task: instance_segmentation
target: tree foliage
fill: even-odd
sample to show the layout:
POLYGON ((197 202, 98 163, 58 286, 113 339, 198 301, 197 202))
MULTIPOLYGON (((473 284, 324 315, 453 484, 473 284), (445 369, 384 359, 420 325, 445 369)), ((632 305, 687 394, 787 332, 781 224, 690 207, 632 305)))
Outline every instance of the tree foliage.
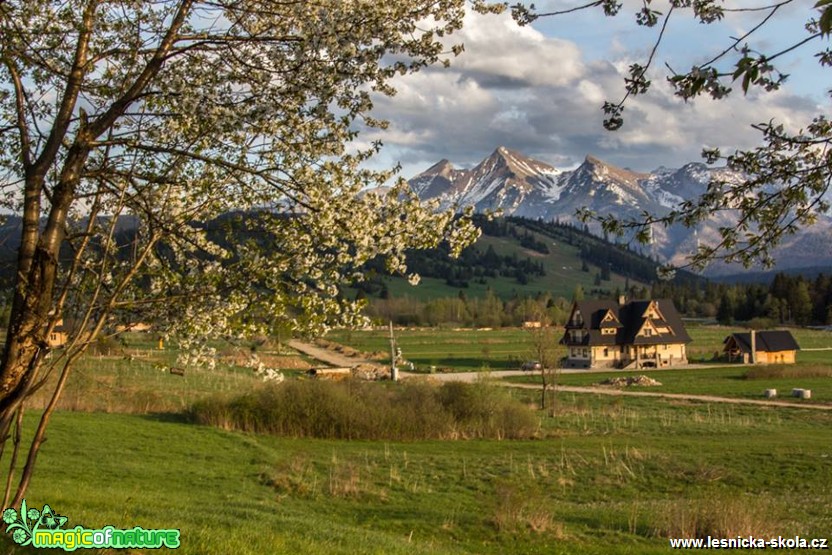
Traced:
POLYGON ((267 2, 256 0, 170 0, 153 2, 82 0, 10 0, 0 3, 0 162, 3 207, 24 215, 8 337, 0 366, 0 438, 5 446, 13 421, 20 425, 23 401, 55 371, 59 374, 55 395, 40 422, 14 502, 25 491, 44 428, 74 361, 92 340, 119 320, 160 322, 184 340, 266 331, 276 321, 289 322, 295 329, 318 331, 333 323, 355 323, 360 305, 338 296, 338 284, 362 279, 358 267, 375 256, 384 256, 391 271, 406 272, 405 248, 434 247, 445 239, 454 255, 476 235, 468 221, 420 204, 401 180, 389 190, 368 190, 387 182, 391 172, 368 172, 362 165, 380 146, 355 143, 355 125, 386 126, 371 116, 371 94, 394 94, 389 80, 450 56, 440 39, 460 27, 465 8, 462 0, 267 2), (257 214, 255 239, 231 246, 209 235, 205 224, 232 209, 257 214), (47 337, 63 318, 72 333, 68 347, 47 362, 47 337))

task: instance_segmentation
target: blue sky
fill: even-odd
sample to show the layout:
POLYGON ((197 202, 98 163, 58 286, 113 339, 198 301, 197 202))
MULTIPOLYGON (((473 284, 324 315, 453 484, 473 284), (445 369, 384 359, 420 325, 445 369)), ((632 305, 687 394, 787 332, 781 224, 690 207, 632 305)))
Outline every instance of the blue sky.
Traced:
MULTIPOLYGON (((633 20, 637 3, 627 0, 617 18, 606 18, 599 9, 539 20, 529 27, 519 27, 507 16, 468 14, 465 28, 451 40, 465 44, 465 52, 446 68, 434 68, 397 80, 398 95, 376 100, 376 114, 391 121, 390 130, 362 132, 361 141, 380 139, 386 146, 375 163, 379 167, 401 162, 406 179, 445 157, 461 168, 477 163, 501 144, 562 168, 575 167, 588 153, 615 164, 639 170, 650 170, 660 166, 675 167, 698 160, 703 146, 719 146, 727 151, 755 146, 761 137, 749 125, 774 118, 791 128, 800 128, 818 114, 830 112, 826 91, 832 87, 832 72, 817 65, 813 54, 830 44, 828 39, 816 40, 780 60, 777 66, 791 75, 784 89, 773 93, 735 91, 729 99, 717 102, 704 98, 686 104, 674 96, 665 82, 666 63, 680 71, 713 56, 755 25, 762 13, 732 13, 716 25, 698 24, 687 10, 676 11, 655 62, 654 85, 650 92, 627 103, 625 127, 614 134, 603 130, 601 106, 604 100, 618 100, 623 94, 623 73, 630 63, 645 61, 659 29, 638 27, 633 20)), ((812 14, 813 1, 795 1, 785 7, 748 43, 759 50, 773 53, 807 36, 803 26, 812 14)), ((572 1, 538 2, 539 10, 569 7, 572 1)), ((727 2, 730 7, 762 6, 763 2, 727 2)), ((654 1, 654 9, 664 10, 667 3, 654 1)))

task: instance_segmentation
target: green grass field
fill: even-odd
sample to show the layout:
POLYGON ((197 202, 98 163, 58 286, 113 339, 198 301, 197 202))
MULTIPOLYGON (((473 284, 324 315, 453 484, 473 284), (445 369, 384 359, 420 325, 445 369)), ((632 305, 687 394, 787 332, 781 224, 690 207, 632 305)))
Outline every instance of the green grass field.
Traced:
MULTIPOLYGON (((776 389, 781 400, 806 403, 827 404, 832 403, 832 375, 824 377, 780 377, 749 379, 742 377, 749 367, 729 367, 701 368, 681 370, 661 370, 653 371, 631 370, 624 373, 620 371, 606 373, 562 374, 557 378, 558 384, 572 386, 590 386, 608 378, 625 375, 645 375, 658 381, 663 385, 646 387, 628 386, 627 391, 648 391, 662 393, 676 393, 757 399, 762 399, 765 389, 776 389), (804 401, 792 397, 791 393, 794 388, 811 389, 813 399, 804 401)), ((540 376, 518 376, 505 379, 518 383, 540 383, 540 376)))
MULTIPOLYGON (((121 341, 108 341, 105 347, 97 347, 80 359, 74 368, 58 407, 71 410, 145 413, 151 411, 182 411, 195 401, 215 392, 230 392, 252 387, 259 382, 252 369, 240 366, 240 362, 250 355, 250 346, 215 342, 218 354, 216 368, 204 366, 188 366, 183 376, 172 374, 167 369, 180 366, 177 362, 178 349, 175 343, 168 343, 159 348, 158 337, 150 333, 126 333, 121 341)), ((34 396, 31 405, 38 408, 45 408, 51 388, 46 387, 34 396)), ((273 349, 259 349, 264 357, 272 356, 273 349)))
MULTIPOLYGON (((518 369, 522 362, 534 358, 533 331, 506 328, 489 330, 461 329, 417 329, 396 331, 396 340, 405 358, 421 369, 433 366, 448 368, 455 371, 465 371, 478 370, 486 367, 493 370, 518 369)), ((747 331, 741 328, 718 326, 688 326, 688 331, 693 340, 688 346, 688 353, 692 362, 711 360, 715 353, 721 353, 724 338, 734 332, 747 331)), ((359 331, 336 330, 328 334, 327 338, 365 352, 389 352, 389 332, 385 330, 359 331)), ((832 348, 832 332, 806 329, 792 329, 793 334, 802 348, 832 348)), ((832 350, 822 351, 802 351, 798 353, 798 363, 832 363, 832 350)))
MULTIPOLYGON (((470 370, 479 370, 485 367, 493 369, 515 369, 531 355, 531 337, 529 332, 517 329, 476 330, 472 329, 420 329, 418 330, 396 331, 396 341, 405 358, 423 370, 431 366, 451 369, 455 371, 470 370)), ((327 335, 328 339, 345 344, 365 352, 389 352, 389 332, 383 330, 350 332, 341 330, 336 330, 327 335)))
MULTIPOLYGON (((182 545, 177 552, 186 554, 509 553, 667 553, 667 537, 708 533, 715 536, 768 535, 827 537, 832 529, 832 413, 793 409, 559 393, 554 419, 540 414, 539 439, 518 441, 350 441, 283 438, 226 431, 187 423, 178 408, 210 394, 248 391, 259 383, 249 370, 234 364, 238 354, 230 350, 215 370, 188 369, 184 378, 159 371, 156 366, 173 362, 173 345, 160 352, 152 338, 130 335, 127 348, 137 350, 132 360, 112 355, 88 358, 77 372, 78 383, 67 391, 68 407, 92 412, 59 410, 53 418, 27 498, 30 508, 49 504, 58 513, 69 517, 69 526, 180 528, 182 545)), ((421 364, 446 365, 454 369, 506 368, 530 356, 530 332, 515 330, 421 330, 396 333, 406 357, 421 364)), ((810 387, 817 402, 832 402, 831 378, 800 378, 800 383, 739 379, 745 367, 653 371, 664 386, 655 390, 757 398, 764 388, 810 387)), ((385 332, 336 332, 329 337, 369 352, 387 349, 385 332)), ((705 327, 689 330, 704 353, 718 345, 729 329, 705 327)), ((832 337, 824 332, 796 330, 800 345, 824 348, 832 337)), ((560 383, 587 384, 605 377, 600 374, 561 375, 560 383)), ((0 553, 27 554, 36 551, 14 548, 6 534, 0 536, 0 553)), ((531 406, 537 403, 538 391, 517 389, 512 395, 531 406)), ((811 363, 802 362, 793 369, 822 361, 827 351, 809 351, 811 363)))
MULTIPOLYGON (((832 415, 780 409, 767 409, 561 394, 557 419, 543 419, 540 441, 379 442, 295 440, 228 432, 153 416, 58 412, 40 458, 40 469, 27 496, 30 506, 50 505, 74 525, 181 529, 180 552, 187 554, 278 553, 666 553, 668 535, 684 534, 692 519, 720 534, 775 534, 826 537, 831 529, 832 415)), ((0 548, 12 548, 4 535, 0 548)))

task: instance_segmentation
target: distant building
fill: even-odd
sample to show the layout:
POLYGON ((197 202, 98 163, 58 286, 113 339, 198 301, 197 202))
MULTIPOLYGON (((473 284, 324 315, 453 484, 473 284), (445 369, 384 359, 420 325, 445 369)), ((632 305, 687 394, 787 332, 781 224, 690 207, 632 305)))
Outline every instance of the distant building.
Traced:
POLYGON ((725 338, 724 343, 724 351, 731 362, 738 361, 755 364, 794 364, 796 360, 796 353, 800 348, 796 341, 790 332, 785 330, 757 331, 752 330, 748 333, 735 333, 725 338))
POLYGON ((50 348, 55 349, 64 347, 68 341, 68 334, 61 318, 56 324, 47 338, 47 342, 50 348))
POLYGON ((152 330, 152 324, 144 322, 133 322, 135 323, 123 324, 119 325, 115 327, 117 333, 128 332, 146 332, 152 330))
POLYGON ((687 364, 686 346, 691 340, 673 303, 666 299, 624 302, 622 298, 619 302, 604 300, 577 301, 573 305, 561 343, 567 347, 566 368, 645 368, 687 364))

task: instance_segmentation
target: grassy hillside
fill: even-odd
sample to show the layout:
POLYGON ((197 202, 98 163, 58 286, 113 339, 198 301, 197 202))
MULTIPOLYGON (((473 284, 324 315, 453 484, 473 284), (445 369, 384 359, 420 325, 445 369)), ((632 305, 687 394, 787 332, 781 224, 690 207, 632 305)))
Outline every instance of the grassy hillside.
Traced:
MULTIPOLYGON (((483 234, 472 249, 484 254, 490 247, 499 255, 542 264, 545 274, 541 276, 529 274, 522 280, 509 276, 475 278, 466 280, 465 286, 450 284, 444 279, 427 275, 418 286, 412 286, 403 278, 386 276, 382 278, 391 297, 409 297, 422 301, 443 297, 455 297, 462 291, 469 298, 483 297, 489 289, 502 298, 517 296, 534 296, 540 293, 549 293, 555 297, 571 298, 576 288, 579 284, 587 295, 600 296, 612 294, 615 290, 624 291, 627 286, 641 286, 648 282, 645 278, 633 275, 628 277, 612 269, 609 273, 609 278, 597 283, 596 278, 604 273, 600 264, 589 261, 585 264, 581 256, 581 246, 589 245, 609 249, 619 249, 599 238, 584 233, 579 230, 567 230, 522 219, 513 218, 505 221, 498 220, 498 225, 506 226, 516 234, 495 234, 494 229, 483 225, 483 234), (521 244, 522 239, 529 241, 529 235, 534 243, 545 246, 549 253, 525 247, 521 244)), ((652 276, 652 262, 636 253, 627 252, 624 256, 650 268, 647 272, 640 272, 652 276)), ((438 259, 445 260, 441 253, 437 253, 438 259)))
MULTIPOLYGON (((540 293, 549 293, 556 297, 571 298, 578 284, 586 292, 598 289, 599 295, 619 289, 624 290, 627 279, 615 273, 610 281, 604 281, 599 287, 594 284, 595 274, 600 273, 600 267, 589 265, 589 271, 581 271, 582 264, 578 249, 567 245, 552 245, 550 254, 541 254, 524 248, 509 238, 502 238, 483 236, 478 241, 474 248, 485 250, 490 245, 501 255, 516 255, 521 258, 531 258, 542 263, 546 273, 545 277, 530 276, 528 283, 521 283, 511 277, 485 278, 484 282, 470 281, 465 288, 447 284, 444 279, 428 277, 423 278, 418 286, 412 286, 403 278, 386 276, 384 280, 392 297, 409 297, 422 301, 445 297, 456 297, 461 290, 468 298, 482 298, 489 289, 503 299, 519 296, 534 296, 540 293)), ((630 285, 636 285, 636 281, 630 281, 630 285)))

